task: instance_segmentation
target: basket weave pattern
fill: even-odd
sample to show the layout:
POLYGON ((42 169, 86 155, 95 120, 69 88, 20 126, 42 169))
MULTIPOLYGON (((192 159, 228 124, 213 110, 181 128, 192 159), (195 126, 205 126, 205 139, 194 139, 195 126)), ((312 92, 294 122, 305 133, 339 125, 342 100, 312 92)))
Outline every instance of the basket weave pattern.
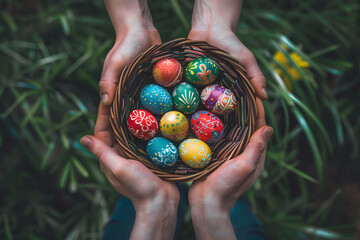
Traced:
MULTIPOLYGON (((255 128, 256 106, 256 102, 254 90, 250 82, 246 76, 246 72, 234 57, 216 47, 212 46, 205 42, 186 39, 178 39, 159 45, 154 46, 138 56, 132 63, 123 70, 116 91, 115 98, 110 110, 110 119, 111 125, 116 141, 120 146, 123 157, 140 161, 154 173, 164 180, 181 182, 192 181, 205 178, 223 163, 239 155, 246 146, 255 128), (140 140, 133 136, 127 126, 127 118, 132 110, 141 108, 139 97, 142 88, 146 85, 155 82, 152 76, 152 70, 155 63, 160 59, 167 57, 172 57, 178 60, 185 70, 188 63, 194 59, 204 56, 214 59, 219 64, 219 76, 215 83, 219 84, 231 90, 235 95, 238 101, 237 108, 231 113, 220 117, 224 124, 224 135, 218 142, 210 146, 212 153, 211 163, 203 169, 193 169, 187 166, 179 159, 173 167, 166 169, 161 169, 152 163, 146 152, 146 147, 147 141, 140 140)), ((187 138, 195 137, 190 128, 187 138)), ((196 87, 200 93, 204 87, 196 87)), ((200 103, 198 110, 204 109, 200 103)), ((171 93, 174 88, 166 89, 171 93)), ((188 119, 191 120, 191 115, 187 115, 188 119)), ((162 136, 159 130, 157 136, 162 136)), ((157 120, 161 119, 157 116, 157 120)))

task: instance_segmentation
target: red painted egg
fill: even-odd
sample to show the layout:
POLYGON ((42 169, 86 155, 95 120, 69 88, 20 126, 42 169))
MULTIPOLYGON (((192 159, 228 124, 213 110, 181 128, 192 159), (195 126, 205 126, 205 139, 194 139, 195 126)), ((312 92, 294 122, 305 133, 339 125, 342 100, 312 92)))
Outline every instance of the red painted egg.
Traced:
POLYGON ((155 80, 158 84, 163 86, 166 87, 172 87, 174 86, 181 81, 183 73, 183 70, 181 64, 175 59, 170 57, 159 60, 156 64, 153 69, 153 76, 155 80))
POLYGON ((127 124, 130 131, 134 136, 140 139, 144 140, 148 140, 153 138, 156 134, 159 128, 158 123, 156 119, 152 114, 145 110, 139 109, 134 109, 130 114, 127 120, 127 124))
POLYGON ((212 144, 218 141, 223 135, 224 126, 220 118, 214 114, 207 111, 198 111, 192 115, 191 123, 191 127, 196 137, 210 144, 212 144))

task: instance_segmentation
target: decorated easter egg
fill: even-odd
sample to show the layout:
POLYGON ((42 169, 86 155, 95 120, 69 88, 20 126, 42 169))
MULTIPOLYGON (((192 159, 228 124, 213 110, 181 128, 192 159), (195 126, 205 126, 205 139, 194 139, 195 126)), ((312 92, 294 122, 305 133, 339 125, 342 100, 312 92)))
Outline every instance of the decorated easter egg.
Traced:
POLYGON ((185 70, 185 76, 188 82, 189 82, 196 85, 205 85, 209 84, 214 81, 215 81, 218 76, 219 72, 219 68, 217 63, 213 60, 210 58, 205 57, 201 57, 193 60, 189 63, 188 64, 185 70))
POLYGON ((140 139, 144 140, 148 140, 154 137, 156 134, 159 128, 158 123, 156 119, 152 114, 145 110, 139 109, 134 109, 130 114, 127 120, 127 124, 130 131, 134 136, 140 139))
POLYGON ((174 103, 174 106, 181 112, 185 114, 190 114, 194 112, 197 108, 200 100, 199 94, 195 87, 188 83, 183 82, 174 88, 172 95, 174 103))
POLYGON ((176 59, 169 57, 168 57, 158 61, 153 68, 153 76, 155 80, 158 84, 163 86, 166 87, 170 87, 174 86, 181 81, 183 74, 183 70, 181 64, 176 59))
POLYGON ((207 111, 197 111, 192 115, 191 122, 191 127, 196 137, 210 144, 212 144, 216 142, 223 136, 223 132, 224 128, 223 124, 219 117, 214 114, 207 111))
POLYGON ((181 113, 177 111, 170 111, 163 115, 160 121, 160 130, 164 137, 173 141, 182 141, 186 136, 188 132, 189 128, 189 124, 187 118, 181 113))
POLYGON ((206 167, 209 163, 211 159, 211 151, 209 147, 206 143, 201 140, 197 139, 193 138, 195 139, 187 139, 180 143, 179 148, 179 153, 180 157, 185 164, 193 168, 194 168, 198 169, 206 167))
POLYGON ((176 162, 178 158, 178 151, 174 144, 170 141, 164 138, 160 137, 155 137, 148 142, 146 150, 149 157, 153 163, 157 166, 161 168, 164 168, 173 166, 176 162))
POLYGON ((202 103, 207 109, 213 113, 218 114, 226 114, 231 112, 235 109, 237 105, 237 101, 235 95, 228 89, 222 86, 217 84, 213 84, 204 88, 201 94, 201 101, 202 103))
POLYGON ((145 86, 142 90, 140 94, 140 100, 143 107, 150 112, 157 115, 161 115, 171 110, 173 105, 172 98, 168 91, 162 87, 158 85, 154 84, 150 84, 145 86))

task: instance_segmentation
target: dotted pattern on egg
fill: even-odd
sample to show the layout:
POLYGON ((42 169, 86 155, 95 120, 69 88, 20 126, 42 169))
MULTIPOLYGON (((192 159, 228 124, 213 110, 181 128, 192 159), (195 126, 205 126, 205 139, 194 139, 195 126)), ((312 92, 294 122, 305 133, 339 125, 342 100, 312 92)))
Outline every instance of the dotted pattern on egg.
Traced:
POLYGON ((154 84, 150 84, 145 86, 142 90, 140 94, 140 100, 143 107, 150 112, 157 115, 160 115, 164 114, 172 109, 173 105, 172 98, 168 91, 162 87, 158 85, 154 84))

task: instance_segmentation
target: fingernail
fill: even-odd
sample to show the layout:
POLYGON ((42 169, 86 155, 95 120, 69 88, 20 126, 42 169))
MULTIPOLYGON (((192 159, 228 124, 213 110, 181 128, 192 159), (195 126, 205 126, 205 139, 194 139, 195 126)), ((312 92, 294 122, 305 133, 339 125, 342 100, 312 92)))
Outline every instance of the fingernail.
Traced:
POLYGON ((101 100, 103 104, 103 105, 107 106, 108 105, 109 97, 107 93, 101 95, 101 100))
POLYGON ((268 99, 268 95, 266 89, 264 88, 262 88, 262 93, 265 99, 268 99))
POLYGON ((89 149, 92 142, 92 140, 88 137, 84 137, 80 139, 80 142, 85 148, 89 149))
POLYGON ((273 133, 273 128, 269 127, 266 127, 262 132, 263 136, 267 139, 269 140, 271 136, 273 133))

